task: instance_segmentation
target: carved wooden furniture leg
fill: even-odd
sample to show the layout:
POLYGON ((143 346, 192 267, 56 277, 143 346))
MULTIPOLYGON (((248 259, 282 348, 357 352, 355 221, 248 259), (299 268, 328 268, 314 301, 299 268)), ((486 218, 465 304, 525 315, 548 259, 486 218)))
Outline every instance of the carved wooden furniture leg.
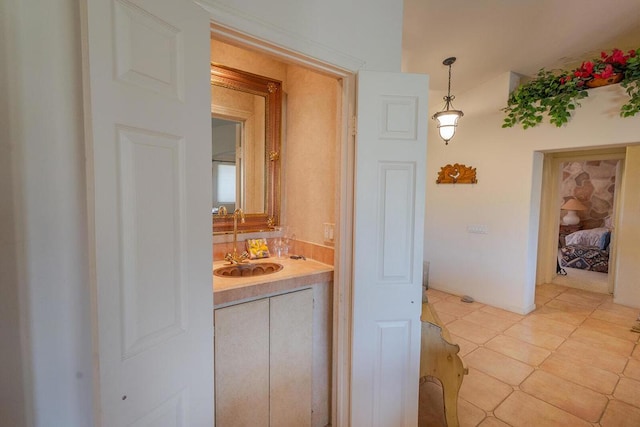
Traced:
POLYGON ((458 427, 457 403, 459 390, 463 380, 463 376, 468 373, 468 369, 464 368, 462 361, 458 355, 459 346, 452 343, 450 335, 436 314, 427 303, 423 303, 421 320, 422 322, 420 378, 431 376, 436 378, 442 383, 445 417, 448 427, 458 427))

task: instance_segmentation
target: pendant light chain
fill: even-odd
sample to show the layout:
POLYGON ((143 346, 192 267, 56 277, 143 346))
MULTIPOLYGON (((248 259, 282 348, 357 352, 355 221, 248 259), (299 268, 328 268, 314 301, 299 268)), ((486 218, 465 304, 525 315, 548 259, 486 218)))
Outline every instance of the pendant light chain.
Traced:
POLYGON ((448 93, 447 97, 450 102, 451 99, 451 94, 450 96, 451 88, 451 80, 452 70, 452 66, 450 63, 448 67, 449 68, 448 73, 448 93))
POLYGON ((449 66, 448 75, 448 83, 447 96, 444 97, 445 103, 445 109, 435 114, 431 117, 438 122, 438 130, 441 137, 445 142, 447 146, 449 141, 454 136, 458 121, 459 118, 463 116, 463 112, 459 110, 452 110, 452 101, 456 97, 451 95, 451 87, 452 65, 456 60, 456 57, 451 57, 444 60, 443 65, 449 66))
POLYGON ((452 64, 449 64, 448 67, 449 68, 448 73, 448 93, 446 97, 444 99, 446 102, 445 109, 448 110, 451 106, 453 99, 455 99, 455 94, 453 97, 451 94, 451 84, 452 68, 452 64))

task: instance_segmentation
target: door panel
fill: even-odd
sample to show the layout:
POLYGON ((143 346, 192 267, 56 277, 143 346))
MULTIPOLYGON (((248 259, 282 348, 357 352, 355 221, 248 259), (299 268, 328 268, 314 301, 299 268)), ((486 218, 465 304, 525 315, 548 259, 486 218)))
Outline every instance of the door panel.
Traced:
POLYGON ((215 326, 216 330, 215 347, 216 391, 216 426, 242 427, 246 426, 259 427, 268 427, 270 410, 270 301, 265 299, 235 305, 215 310, 215 326))
POLYGON ((394 73, 360 72, 358 79, 358 111, 356 153, 354 257, 354 313, 352 351, 352 426, 414 426, 417 421, 417 403, 419 375, 420 323, 426 148, 427 98, 428 76, 394 73))
POLYGON ((312 376, 313 344, 312 340, 313 306, 313 289, 306 289, 270 298, 270 426, 287 427, 311 427, 312 407, 312 376))
POLYGON ((185 176, 184 139, 143 130, 118 127, 117 131, 120 171, 119 196, 118 200, 122 224, 119 238, 122 248, 122 265, 123 273, 121 287, 123 309, 124 359, 148 349, 155 344, 186 331, 185 295, 187 282, 184 262, 185 176), (163 188, 161 193, 156 188, 163 188), (158 228, 165 232, 158 233, 158 228))
POLYGON ((121 0, 114 0, 113 4, 114 12, 114 56, 116 79, 123 82, 156 92, 168 98, 174 98, 182 100, 184 96, 183 59, 183 32, 163 19, 161 13, 157 14, 132 2, 121 0))
POLYGON ((213 424, 213 342, 210 211, 211 183, 209 163, 211 159, 209 97, 209 35, 207 15, 190 1, 110 0, 87 0, 82 3, 88 198, 92 234, 95 291, 97 314, 96 337, 98 362, 99 417, 103 426, 147 425, 180 426, 213 424))
POLYGON ((378 185, 378 216, 380 220, 380 232, 381 238, 377 242, 378 246, 376 251, 379 269, 378 278, 380 282, 407 284, 412 282, 412 255, 414 243, 413 228, 414 224, 413 217, 415 210, 415 164, 410 162, 392 162, 380 161, 378 175, 380 181, 378 185))

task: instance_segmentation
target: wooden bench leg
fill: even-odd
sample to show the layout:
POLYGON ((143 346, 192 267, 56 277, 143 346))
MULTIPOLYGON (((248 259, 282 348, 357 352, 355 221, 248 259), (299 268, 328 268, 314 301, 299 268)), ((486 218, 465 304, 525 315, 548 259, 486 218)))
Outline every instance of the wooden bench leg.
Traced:
POLYGON ((444 396, 444 406, 445 416, 446 422, 448 427, 459 427, 458 412, 457 408, 458 396, 457 390, 455 390, 455 393, 450 390, 443 388, 444 396))

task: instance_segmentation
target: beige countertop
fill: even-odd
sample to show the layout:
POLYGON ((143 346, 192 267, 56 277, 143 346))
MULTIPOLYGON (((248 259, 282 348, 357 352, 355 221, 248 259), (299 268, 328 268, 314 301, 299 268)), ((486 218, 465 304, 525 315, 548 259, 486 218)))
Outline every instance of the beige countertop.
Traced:
MULTIPOLYGON (((265 262, 277 263, 283 265, 283 269, 275 273, 265 275, 249 277, 225 277, 213 276, 214 303, 215 307, 243 300, 248 300, 284 292, 318 283, 325 283, 333 280, 333 266, 315 261, 310 259, 302 260, 270 258, 249 261, 253 264, 265 262)), ((227 261, 217 261, 213 263, 213 270, 228 265, 227 261)))

